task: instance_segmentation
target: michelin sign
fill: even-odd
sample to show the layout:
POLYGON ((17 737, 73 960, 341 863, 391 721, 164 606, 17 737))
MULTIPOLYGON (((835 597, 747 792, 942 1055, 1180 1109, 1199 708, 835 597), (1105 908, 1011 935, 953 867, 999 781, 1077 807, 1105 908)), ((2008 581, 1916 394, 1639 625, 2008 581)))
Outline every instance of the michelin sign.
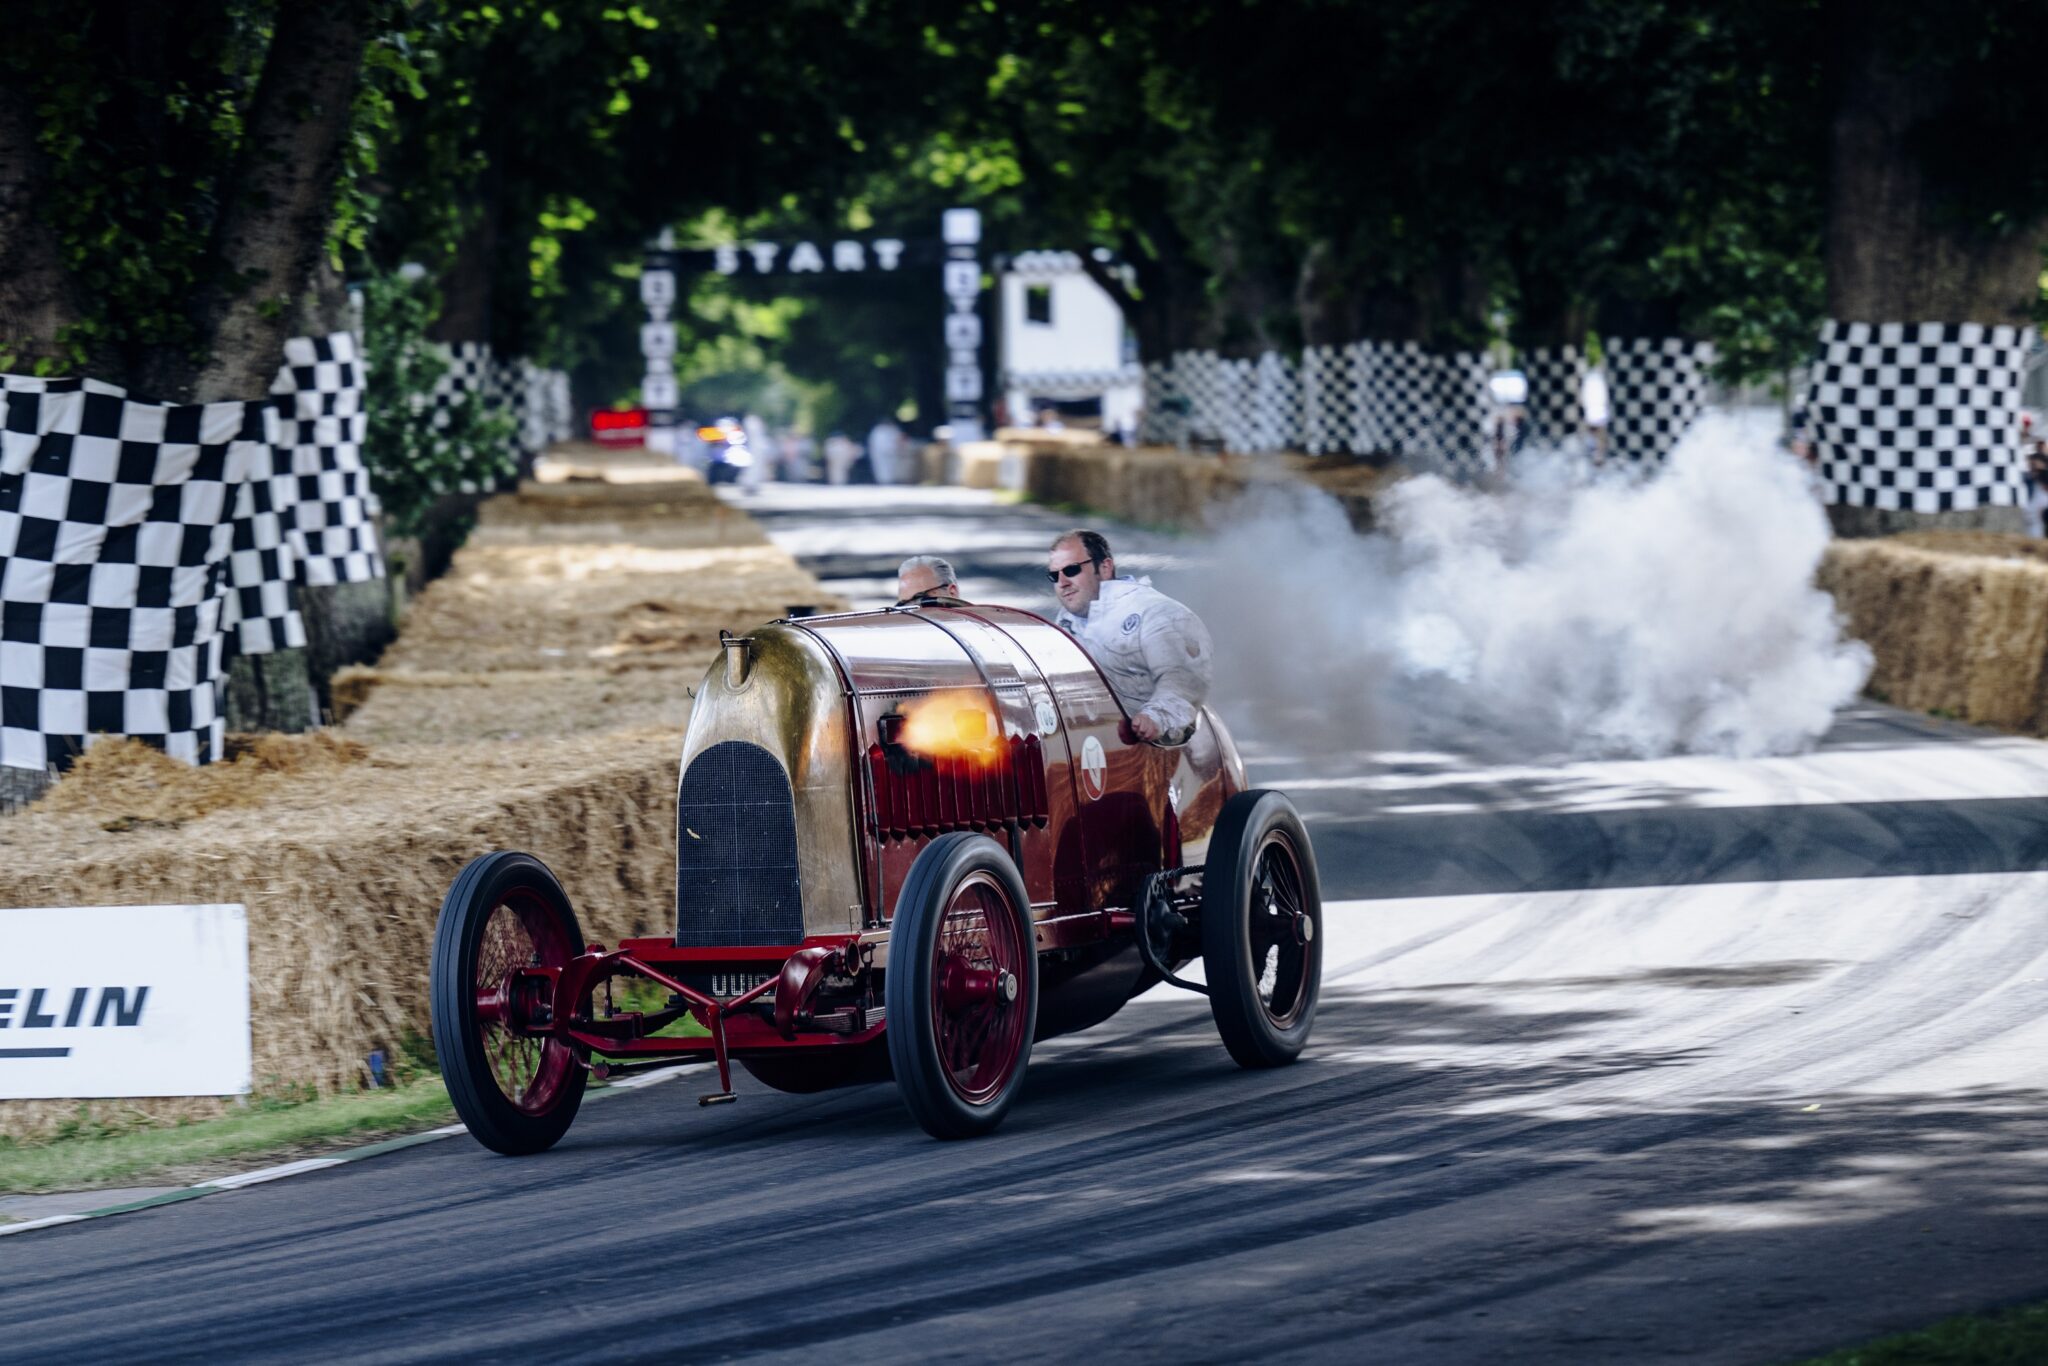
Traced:
POLYGON ((0 1100, 220 1095, 248 1093, 252 1073, 246 912, 241 904, 72 908, 0 908, 0 1100))

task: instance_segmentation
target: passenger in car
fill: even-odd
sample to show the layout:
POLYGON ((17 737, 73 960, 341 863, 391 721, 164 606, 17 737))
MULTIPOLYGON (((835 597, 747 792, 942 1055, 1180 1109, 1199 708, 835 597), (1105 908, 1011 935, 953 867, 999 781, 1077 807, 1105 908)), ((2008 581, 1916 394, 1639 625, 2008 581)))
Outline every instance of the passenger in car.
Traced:
POLYGON ((948 560, 936 555, 916 555, 904 560, 899 568, 897 606, 932 605, 965 605, 965 600, 961 597, 954 568, 948 560))
POLYGON ((1096 661, 1132 717, 1132 729, 1144 740, 1168 744, 1182 744, 1193 732, 1213 674, 1213 649, 1206 627, 1191 609, 1151 587, 1150 580, 1118 575, 1107 539, 1093 530, 1077 529, 1060 535, 1049 552, 1047 576, 1061 605, 1057 623, 1082 643, 1096 661))

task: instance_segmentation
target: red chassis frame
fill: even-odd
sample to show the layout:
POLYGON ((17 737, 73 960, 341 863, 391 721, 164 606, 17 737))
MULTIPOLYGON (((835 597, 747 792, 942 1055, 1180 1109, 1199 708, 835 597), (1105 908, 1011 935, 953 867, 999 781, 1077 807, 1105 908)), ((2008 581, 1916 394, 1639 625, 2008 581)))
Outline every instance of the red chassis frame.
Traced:
MULTIPOLYGON (((618 1075, 676 1059, 709 1054, 718 1067, 720 1091, 700 1099, 703 1105, 734 1099, 730 1074, 731 1058, 859 1047, 880 1037, 887 1025, 880 1008, 837 1018, 837 1028, 819 1026, 804 1014, 824 975, 835 967, 851 978, 873 970, 877 945, 886 949, 887 931, 809 937, 799 946, 678 947, 665 938, 627 939, 611 951, 595 941, 566 965, 515 967, 496 993, 477 1000, 480 1019, 499 1022, 513 1032, 628 1061, 587 1063, 595 1077, 618 1075), (642 977, 670 990, 684 1004, 660 1012, 622 1011, 599 1020, 583 1010, 598 987, 624 974, 642 977), (656 965, 780 968, 772 977, 737 995, 724 999, 689 986, 656 965), (708 1037, 651 1037, 687 1014, 705 1027, 708 1037), (773 992, 773 1018, 747 1008, 773 992), (571 1018, 561 1019, 554 1007, 563 1000, 573 1003, 571 1018)), ((1077 946, 1135 927, 1135 914, 1118 910, 1063 917, 1040 924, 1038 948, 1077 946)), ((967 972, 943 985, 949 1000, 964 1004, 996 989, 992 974, 967 972)))

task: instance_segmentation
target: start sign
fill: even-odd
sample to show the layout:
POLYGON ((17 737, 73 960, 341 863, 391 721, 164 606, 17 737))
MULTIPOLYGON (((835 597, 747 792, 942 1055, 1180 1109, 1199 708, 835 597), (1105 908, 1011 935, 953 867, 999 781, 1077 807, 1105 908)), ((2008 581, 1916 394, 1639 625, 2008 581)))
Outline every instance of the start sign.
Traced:
POLYGON ((242 905, 210 905, 0 909, 0 1099, 66 1099, 244 1094, 250 1090, 252 1070, 246 912, 242 905))

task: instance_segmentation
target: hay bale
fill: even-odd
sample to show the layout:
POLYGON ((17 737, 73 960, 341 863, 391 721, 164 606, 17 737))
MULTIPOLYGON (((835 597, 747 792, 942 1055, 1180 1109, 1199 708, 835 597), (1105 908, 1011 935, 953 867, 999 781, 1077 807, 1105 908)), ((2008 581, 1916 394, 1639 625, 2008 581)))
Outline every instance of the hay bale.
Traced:
MULTIPOLYGON (((288 1087, 334 1092, 360 1084, 366 1055, 428 1034, 427 968, 435 915, 446 888, 469 859, 495 848, 528 849, 550 865, 568 888, 586 935, 609 942, 673 925, 676 764, 693 685, 715 657, 718 627, 748 628, 798 602, 843 606, 743 517, 712 499, 652 500, 608 483, 584 500, 504 495, 483 505, 480 528, 412 608, 405 628, 375 668, 348 668, 335 675, 336 730, 232 740, 227 762, 195 770, 133 741, 96 744, 39 804, 0 823, 0 856, 12 905, 243 902, 249 913, 255 1073, 260 1091, 288 1087)), ((219 1112, 222 1101, 202 1098, 93 1102, 87 1112, 122 1122, 162 1122, 219 1112)), ((36 1137, 77 1115, 78 1102, 0 1102, 0 1136, 36 1137)))
POLYGON ((1837 540, 1829 545, 1816 579, 1834 597, 1850 634, 1872 646, 1876 661, 1868 690, 1895 705, 2030 734, 2048 733, 2042 694, 2044 656, 2048 656, 2048 560, 2011 545, 2022 538, 1979 532, 1932 532, 1879 540, 1837 540))

